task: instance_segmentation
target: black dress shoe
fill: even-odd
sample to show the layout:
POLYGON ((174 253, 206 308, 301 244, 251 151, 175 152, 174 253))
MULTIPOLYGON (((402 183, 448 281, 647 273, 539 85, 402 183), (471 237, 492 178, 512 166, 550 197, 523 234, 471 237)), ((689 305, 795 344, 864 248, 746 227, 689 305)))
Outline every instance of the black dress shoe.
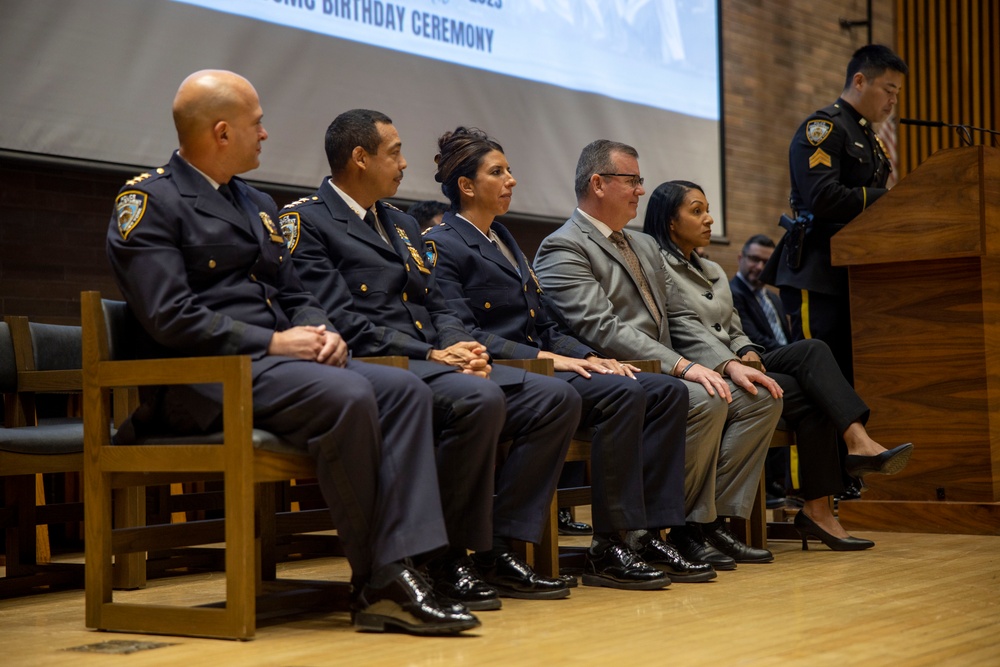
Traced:
POLYGON ((570 588, 574 588, 578 587, 578 582, 577 577, 571 574, 559 574, 557 578, 562 581, 570 588))
POLYGON ((638 556, 647 563, 665 572, 673 583, 692 583, 709 581, 718 577, 712 565, 706 563, 694 563, 687 560, 672 546, 659 539, 652 538, 638 552, 638 556))
POLYGON ((462 605, 445 603, 437 599, 430 586, 418 572, 400 565, 400 571, 387 584, 376 588, 370 583, 364 586, 355 600, 352 616, 354 624, 360 630, 383 632, 389 629, 396 629, 418 635, 437 635, 454 634, 480 626, 480 621, 462 605))
POLYGON ((689 524, 682 527, 672 528, 667 539, 668 543, 674 547, 688 561, 692 563, 704 563, 710 565, 715 571, 724 571, 735 570, 737 565, 735 560, 707 543, 702 532, 700 524, 689 524))
POLYGON ((783 485, 774 481, 770 481, 765 485, 766 499, 766 509, 774 509, 784 506, 786 497, 786 491, 783 485))
POLYGON ((845 468, 848 474, 860 478, 870 473, 893 474, 900 472, 907 464, 912 453, 913 447, 912 443, 905 443, 894 448, 873 456, 847 455, 845 459, 845 468))
POLYGON ((768 550, 751 547, 740 541, 728 531, 724 520, 719 519, 703 527, 703 532, 708 543, 724 554, 729 556, 738 563, 768 563, 774 560, 773 554, 768 550))
POLYGON ((524 599, 561 599, 569 596, 570 590, 566 582, 558 578, 543 577, 535 573, 528 564, 511 552, 507 552, 500 555, 490 562, 474 556, 474 562, 484 581, 495 588, 501 597, 524 599))
POLYGON ((667 574, 641 560, 637 554, 623 543, 613 543, 605 548, 602 553, 596 554, 589 548, 586 553, 586 562, 582 580, 585 586, 605 587, 628 590, 656 590, 668 587, 672 581, 667 574))
POLYGON ((557 516, 558 522, 558 534, 565 536, 574 536, 589 535, 593 534, 593 529, 591 525, 581 522, 574 521, 569 508, 559 508, 557 516))
POLYGON ((874 547, 875 543, 869 540, 849 536, 845 538, 839 538, 827 532, 806 515, 804 511, 800 511, 796 514, 793 525, 802 538, 803 550, 808 550, 807 538, 811 536, 817 538, 832 550, 837 551, 855 551, 868 549, 874 547))
POLYGON ((497 590, 482 580, 470 558, 466 557, 430 564, 428 570, 432 580, 435 594, 440 598, 452 600, 462 603, 470 610, 476 611, 499 610, 502 604, 497 590))

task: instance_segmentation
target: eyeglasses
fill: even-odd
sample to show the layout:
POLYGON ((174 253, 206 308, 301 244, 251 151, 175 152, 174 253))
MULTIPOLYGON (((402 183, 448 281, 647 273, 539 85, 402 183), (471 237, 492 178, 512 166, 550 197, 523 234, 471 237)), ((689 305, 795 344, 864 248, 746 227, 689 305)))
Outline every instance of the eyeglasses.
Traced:
POLYGON ((614 173, 600 173, 597 175, 604 177, 622 177, 628 179, 627 185, 634 189, 642 186, 644 182, 644 178, 636 174, 614 173))
POLYGON ((759 256, 753 255, 746 255, 745 258, 749 263, 754 264, 767 264, 768 259, 759 256))

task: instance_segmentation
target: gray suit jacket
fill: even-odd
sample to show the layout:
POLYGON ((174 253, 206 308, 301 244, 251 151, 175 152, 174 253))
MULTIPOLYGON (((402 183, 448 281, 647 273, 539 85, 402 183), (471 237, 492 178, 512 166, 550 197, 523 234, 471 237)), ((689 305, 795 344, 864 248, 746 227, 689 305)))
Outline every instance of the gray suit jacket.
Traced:
POLYGON ((549 314, 568 333, 607 356, 622 359, 660 359, 664 373, 670 373, 681 356, 671 348, 671 331, 676 325, 672 317, 668 325, 667 308, 669 287, 666 273, 656 242, 644 233, 630 231, 626 234, 645 274, 655 301, 663 316, 659 327, 641 295, 637 280, 612 242, 577 212, 560 228, 544 239, 535 256, 534 267, 543 289, 543 298, 550 307, 549 314))
POLYGON ((749 348, 761 353, 763 348, 755 344, 743 332, 739 315, 734 305, 733 298, 726 275, 720 264, 699 257, 700 271, 688 261, 666 251, 661 252, 673 290, 668 308, 668 316, 673 317, 675 308, 681 308, 684 314, 696 313, 700 328, 676 327, 672 339, 675 348, 688 358, 710 368, 716 369, 726 361, 739 356, 739 352, 749 348))

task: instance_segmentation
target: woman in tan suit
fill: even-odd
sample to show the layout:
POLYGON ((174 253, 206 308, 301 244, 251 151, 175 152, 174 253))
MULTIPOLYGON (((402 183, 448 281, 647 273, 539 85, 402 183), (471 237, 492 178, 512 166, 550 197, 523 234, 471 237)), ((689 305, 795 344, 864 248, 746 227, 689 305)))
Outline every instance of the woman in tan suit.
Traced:
POLYGON ((805 499, 803 510, 796 515, 795 525, 807 549, 806 537, 813 536, 834 550, 863 550, 875 545, 870 541, 849 536, 831 511, 830 496, 844 490, 836 436, 843 436, 848 449, 844 465, 850 474, 860 477, 869 473, 895 474, 905 466, 913 449, 910 442, 888 451, 869 436, 864 426, 871 412, 844 378, 826 344, 814 339, 796 342, 766 353, 743 333, 725 273, 718 264, 697 256, 695 249, 710 244, 712 222, 707 197, 700 186, 683 180, 660 184, 652 194, 645 216, 644 231, 658 240, 672 290, 668 312, 678 309, 696 312, 703 328, 690 336, 685 329, 672 339, 676 350, 691 359, 715 368, 720 364, 758 362, 784 389, 783 418, 796 430, 800 459, 800 486, 805 499))

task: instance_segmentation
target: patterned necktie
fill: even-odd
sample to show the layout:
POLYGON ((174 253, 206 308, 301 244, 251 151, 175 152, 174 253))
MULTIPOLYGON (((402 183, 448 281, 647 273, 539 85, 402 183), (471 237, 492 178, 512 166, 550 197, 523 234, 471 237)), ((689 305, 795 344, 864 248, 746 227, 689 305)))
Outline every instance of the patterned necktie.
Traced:
POLYGON ((609 239, 616 247, 638 281, 641 294, 653 316, 658 327, 661 322, 662 316, 656 305, 646 277, 642 269, 638 258, 631 248, 625 235, 618 230, 610 234, 609 239))
POLYGON ((770 300, 764 292, 764 288, 756 292, 757 299, 763 310, 777 342, 782 346, 788 343, 787 337, 786 337, 777 312, 770 300))

